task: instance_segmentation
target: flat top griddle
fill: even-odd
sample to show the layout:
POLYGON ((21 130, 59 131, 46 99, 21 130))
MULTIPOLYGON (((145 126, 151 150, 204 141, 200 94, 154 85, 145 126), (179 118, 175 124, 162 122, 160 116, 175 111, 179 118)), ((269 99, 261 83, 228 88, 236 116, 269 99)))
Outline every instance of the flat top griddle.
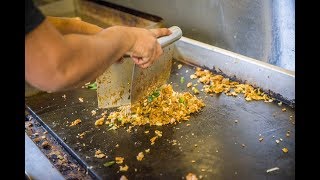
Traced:
MULTIPOLYGON (((197 96, 204 100, 206 107, 199 113, 192 115, 189 121, 180 123, 176 125, 168 125, 160 127, 147 125, 132 128, 132 132, 128 133, 124 128, 110 131, 107 125, 97 127, 93 124, 101 116, 102 110, 98 110, 96 92, 89 89, 80 88, 72 91, 51 94, 45 93, 26 98, 27 109, 67 148, 83 165, 87 166, 89 173, 98 179, 119 179, 123 174, 129 179, 180 179, 184 177, 190 172, 207 179, 295 179, 295 110, 284 104, 280 106, 275 103, 265 103, 261 101, 246 102, 242 96, 232 97, 221 94, 212 97, 202 92, 197 96), (124 164, 129 166, 128 172, 119 172, 119 165, 115 164, 110 167, 104 167, 103 163, 114 160, 116 156, 124 157, 124 164), (150 145, 150 138, 155 137, 154 130, 159 130, 163 132, 163 136, 155 141, 155 145, 150 145), (98 159, 94 157, 96 149, 101 150, 109 158, 98 159), (150 153, 145 153, 143 161, 137 161, 136 157, 138 153, 150 148, 150 153), (70 123, 80 117, 82 123, 69 128, 70 123), (265 170, 278 166, 279 170, 269 173, 265 170), (96 116, 91 115, 91 110, 97 110, 96 116), (288 149, 288 153, 281 152, 284 147, 288 149), (82 139, 77 135, 86 132, 82 139), (290 136, 286 137, 287 130, 291 131, 290 136), (84 102, 78 101, 79 96, 83 98, 84 102), (264 141, 259 142, 260 134, 264 141), (279 145, 275 142, 281 138, 279 145), (286 108, 286 112, 282 112, 282 108, 286 108), (147 130, 151 131, 147 134, 143 133, 147 130), (66 98, 61 97, 65 94, 66 98)), ((181 69, 176 68, 180 61, 175 61, 172 70, 169 82, 171 82, 175 91, 192 91, 185 86, 189 82, 197 83, 196 80, 191 80, 189 76, 196 71, 194 67, 184 64, 181 69), (181 77, 185 77, 185 83, 180 82, 181 77)), ((203 84, 199 83, 198 90, 203 84)), ((111 108, 108 113, 112 112, 111 108)))

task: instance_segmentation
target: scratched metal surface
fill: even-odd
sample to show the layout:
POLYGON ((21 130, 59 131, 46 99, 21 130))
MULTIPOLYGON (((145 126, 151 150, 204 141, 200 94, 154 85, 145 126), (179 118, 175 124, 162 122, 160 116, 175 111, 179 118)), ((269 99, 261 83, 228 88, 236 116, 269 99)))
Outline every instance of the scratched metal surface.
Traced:
MULTIPOLYGON (((97 100, 95 91, 87 89, 78 89, 72 91, 49 94, 43 93, 26 99, 26 104, 59 138, 63 139, 67 146, 86 164, 97 179, 119 179, 123 174, 129 179, 180 179, 191 172, 206 179, 295 179, 295 127, 293 123, 295 119, 295 110, 285 105, 279 106, 275 103, 265 103, 261 101, 246 102, 243 97, 230 97, 223 94, 211 97, 202 92, 198 96, 204 100, 206 107, 199 113, 192 116, 188 122, 183 122, 174 126, 153 127, 145 126, 133 128, 131 134, 122 128, 114 131, 105 126, 95 127, 94 123, 101 115, 101 110, 97 111, 97 116, 91 116, 91 110, 97 109, 97 100), (128 172, 119 172, 119 165, 116 164, 110 167, 104 167, 103 163, 113 160, 117 156, 125 157, 124 164, 129 166, 128 172), (163 131, 163 136, 156 140, 155 145, 150 145, 149 139, 154 136, 155 129, 163 131), (136 157, 138 153, 150 147, 150 154, 145 153, 143 161, 137 161, 136 157), (98 159, 94 157, 96 148, 107 154, 108 158, 98 159), (78 117, 83 121, 78 126, 66 127, 78 117), (275 167, 279 167, 278 171, 267 173, 266 170, 275 167), (82 139, 75 136, 86 131, 88 132, 82 139), (281 149, 285 147, 289 149, 288 153, 283 153, 281 149), (84 99, 83 104, 78 100, 79 96, 84 99), (283 140, 278 144, 274 141, 281 138, 283 140), (290 136, 286 137, 287 130, 291 131, 290 136), (144 130, 150 130, 150 134, 145 134, 144 130), (281 112, 284 106, 288 111, 281 112), (177 144, 173 145, 172 140, 176 140, 177 144), (259 141, 260 133, 263 141, 259 141), (66 100, 61 96, 66 94, 66 100), (290 121, 290 115, 294 116, 290 121)), ((175 91, 190 91, 186 86, 187 82, 197 82, 189 78, 190 74, 194 72, 194 68, 184 64, 181 69, 176 69, 179 62, 174 64, 169 81, 172 82, 175 91), (185 81, 182 85, 180 79, 184 75, 185 81)))

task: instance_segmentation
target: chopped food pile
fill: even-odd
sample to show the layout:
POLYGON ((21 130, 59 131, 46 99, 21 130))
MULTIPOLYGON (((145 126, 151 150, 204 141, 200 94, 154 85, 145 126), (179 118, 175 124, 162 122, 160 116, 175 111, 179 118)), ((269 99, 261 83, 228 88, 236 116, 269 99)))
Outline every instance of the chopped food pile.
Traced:
POLYGON ((166 84, 162 86, 158 89, 152 93, 146 98, 131 106, 123 106, 118 108, 118 111, 112 112, 108 116, 106 124, 107 124, 114 129, 127 123, 134 125, 145 125, 147 124, 160 126, 168 124, 173 124, 180 121, 185 120, 189 120, 190 114, 201 111, 199 110, 205 106, 203 101, 199 99, 195 96, 188 92, 180 93, 174 91, 171 85, 166 84))
MULTIPOLYGON (((248 84, 240 84, 239 82, 231 81, 230 82, 229 78, 225 78, 221 75, 216 75, 211 72, 208 70, 203 70, 200 68, 196 68, 196 72, 189 77, 192 79, 196 79, 196 78, 200 79, 198 81, 204 84, 203 88, 204 92, 205 92, 211 95, 214 93, 220 93, 224 92, 226 95, 231 96, 236 96, 240 93, 244 94, 244 96, 247 101, 256 100, 263 100, 266 102, 271 102, 273 101, 268 95, 263 92, 260 91, 260 89, 256 89, 252 86, 248 84)), ((195 94, 197 94, 200 92, 194 87, 192 87, 195 94)), ((188 83, 186 87, 191 87, 192 83, 188 83)))

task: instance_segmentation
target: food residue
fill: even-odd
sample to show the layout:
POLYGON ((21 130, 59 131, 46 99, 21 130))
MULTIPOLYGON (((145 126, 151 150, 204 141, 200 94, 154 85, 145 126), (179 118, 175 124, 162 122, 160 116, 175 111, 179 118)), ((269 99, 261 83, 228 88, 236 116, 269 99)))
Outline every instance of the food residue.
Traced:
POLYGON ((204 84, 203 89, 204 87, 204 92, 209 93, 207 94, 215 93, 217 94, 222 92, 229 96, 236 96, 240 93, 244 94, 244 96, 247 101, 258 100, 263 100, 266 102, 272 102, 272 99, 266 94, 259 89, 256 89, 252 86, 248 84, 241 84, 238 82, 232 81, 228 78, 225 78, 221 75, 214 74, 208 70, 204 70, 200 68, 196 68, 196 72, 190 76, 191 79, 195 78, 199 78, 199 81, 204 84))
POLYGON ((115 160, 117 164, 122 164, 124 160, 124 158, 122 157, 115 157, 115 160))
POLYGON ((103 164, 105 167, 113 166, 111 165, 115 164, 115 161, 110 161, 103 164))
POLYGON ((262 137, 260 138, 259 139, 260 142, 264 140, 263 139, 262 137))
POLYGON ((145 152, 148 153, 150 152, 150 149, 146 149, 145 152))
POLYGON ((81 120, 79 119, 74 120, 76 121, 71 122, 70 128, 72 126, 78 125, 77 124, 81 123, 81 120))
POLYGON ((275 168, 271 168, 266 171, 267 173, 272 172, 280 169, 277 167, 273 167, 275 168))
POLYGON ((80 97, 78 98, 80 102, 84 102, 82 97, 80 97))
POLYGON ((155 134, 160 137, 162 137, 162 132, 158 130, 155 130, 155 134))
POLYGON ((104 121, 104 117, 101 118, 95 121, 95 125, 98 126, 99 126, 103 125, 104 121))
POLYGON ((102 151, 101 150, 97 150, 95 153, 95 157, 100 159, 106 157, 106 155, 102 153, 102 151))
POLYGON ((188 82, 190 83, 187 83, 187 86, 188 88, 192 86, 192 82, 188 82))
POLYGON ((92 116, 96 115, 96 111, 94 110, 91 111, 92 116))
POLYGON ((288 151, 288 149, 286 148, 282 148, 282 151, 285 153, 289 152, 288 151))
POLYGON ((183 64, 179 64, 178 67, 178 69, 181 69, 182 65, 183 64))
POLYGON ((119 171, 123 171, 121 172, 126 171, 127 171, 129 167, 126 165, 124 166, 120 166, 120 167, 119 171))
POLYGON ((136 157, 138 161, 141 161, 144 157, 144 156, 143 152, 140 152, 136 157))
POLYGON ((283 107, 282 112, 285 112, 286 110, 286 108, 284 108, 283 107))
POLYGON ((168 124, 174 124, 177 122, 189 120, 191 114, 198 112, 205 106, 204 102, 188 92, 180 93, 173 91, 172 86, 167 84, 162 86, 152 93, 146 98, 132 105, 124 106, 119 107, 118 110, 110 113, 107 119, 112 125, 116 127, 123 126, 128 123, 135 126, 138 125, 144 125, 148 124, 153 125, 160 126, 168 124))
POLYGON ((120 178, 120 180, 128 180, 126 176, 122 175, 120 178))
POLYGON ((198 180, 197 176, 196 175, 192 173, 188 173, 186 177, 186 180, 198 180))
POLYGON ((158 137, 159 136, 154 136, 156 137, 152 137, 150 140, 152 146, 155 142, 155 141, 158 137))

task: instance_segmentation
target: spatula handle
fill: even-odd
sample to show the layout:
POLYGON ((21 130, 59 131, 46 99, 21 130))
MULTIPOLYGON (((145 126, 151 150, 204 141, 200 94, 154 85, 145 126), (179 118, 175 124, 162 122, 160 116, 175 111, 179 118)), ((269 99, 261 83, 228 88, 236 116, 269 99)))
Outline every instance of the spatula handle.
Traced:
POLYGON ((172 34, 158 38, 158 41, 162 48, 163 48, 169 45, 178 40, 182 37, 182 30, 177 26, 173 26, 169 28, 168 28, 172 33, 172 34))
MULTIPOLYGON (((173 33, 169 34, 171 35, 165 36, 158 38, 158 41, 162 48, 164 48, 169 45, 178 40, 182 37, 182 30, 177 26, 173 26, 169 28, 168 29, 173 33)), ((127 54, 126 54, 122 57, 126 58, 131 56, 127 54)))

